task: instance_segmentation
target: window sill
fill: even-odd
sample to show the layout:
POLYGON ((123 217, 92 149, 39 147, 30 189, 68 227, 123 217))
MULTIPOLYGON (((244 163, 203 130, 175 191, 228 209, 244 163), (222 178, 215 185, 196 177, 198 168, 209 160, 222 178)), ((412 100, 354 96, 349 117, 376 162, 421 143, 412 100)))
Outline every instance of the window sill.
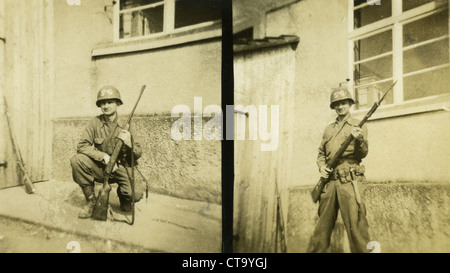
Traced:
MULTIPOLYGON (((450 105, 450 94, 443 94, 430 97, 413 100, 404 102, 400 104, 390 105, 383 105, 379 107, 369 120, 369 121, 404 116, 424 113, 440 111, 449 111, 450 105)), ((366 115, 370 108, 365 108, 353 112, 353 116, 362 119, 366 115)))
POLYGON ((110 55, 129 53, 162 48, 171 46, 184 44, 204 40, 217 38, 222 36, 221 22, 216 22, 211 25, 174 32, 169 34, 157 35, 149 37, 141 37, 133 39, 120 40, 120 41, 108 44, 100 45, 94 48, 91 53, 92 57, 100 57, 110 55))

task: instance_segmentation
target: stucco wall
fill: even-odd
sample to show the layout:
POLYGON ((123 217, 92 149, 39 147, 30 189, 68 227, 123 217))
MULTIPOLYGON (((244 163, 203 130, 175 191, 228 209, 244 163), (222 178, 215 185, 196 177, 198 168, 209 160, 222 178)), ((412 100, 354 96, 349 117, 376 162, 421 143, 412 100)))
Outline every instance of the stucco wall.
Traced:
MULTIPOLYGON (((221 169, 220 140, 203 140, 199 141, 191 140, 176 141, 171 139, 171 125, 179 118, 173 118, 167 115, 156 115, 154 116, 138 116, 134 118, 132 124, 136 133, 135 139, 141 146, 143 150, 143 156, 139 159, 137 168, 149 183, 150 194, 154 192, 189 199, 206 201, 214 203, 221 203, 221 169)), ((60 119, 54 122, 53 167, 52 178, 74 183, 71 176, 70 159, 76 152, 76 146, 80 135, 86 124, 87 119, 60 119)), ((145 188, 145 181, 137 170, 135 174, 137 186, 145 188)))
POLYGON ((67 1, 54 1, 54 32, 55 88, 54 97, 53 118, 68 117, 80 117, 94 115, 98 112, 94 103, 96 94, 98 87, 96 81, 95 63, 91 61, 91 52, 95 45, 112 41, 113 35, 113 28, 107 16, 112 16, 110 7, 106 13, 104 10, 105 5, 110 5, 110 1, 99 0, 85 1, 81 1, 81 5, 68 6, 67 1))
MULTIPOLYGON (((369 184, 365 191, 365 196, 367 211, 367 218, 370 226, 369 231, 371 240, 378 242, 382 253, 405 253, 438 252, 448 253, 450 249, 450 212, 448 208, 450 200, 450 188, 448 184, 421 183, 369 184)), ((311 188, 307 187, 296 187, 291 189, 289 199, 289 210, 287 230, 287 244, 288 252, 306 252, 307 246, 314 230, 314 226, 317 219, 317 213, 318 205, 312 202, 310 194, 311 188)), ((349 252, 349 247, 343 223, 340 216, 333 231, 331 252, 349 252)))
POLYGON ((368 123, 369 137, 369 156, 363 161, 367 168, 367 177, 372 181, 383 182, 392 181, 402 181, 417 182, 430 181, 442 183, 449 183, 450 173, 449 165, 450 159, 450 127, 446 125, 450 123, 450 116, 449 112, 440 111, 436 112, 424 113, 414 115, 392 118, 384 120, 375 120, 368 123))
MULTIPOLYGON (((202 97, 203 108, 211 104, 221 105, 221 42, 219 38, 215 40, 143 52, 113 56, 95 59, 95 79, 97 86, 111 84, 123 91, 125 102, 122 111, 130 112, 142 84, 146 84, 147 88, 136 111, 137 114, 170 113, 173 107, 179 104, 188 105, 192 112, 194 108, 194 97, 202 97)), ((90 101, 95 101, 96 92, 90 92, 90 101)))

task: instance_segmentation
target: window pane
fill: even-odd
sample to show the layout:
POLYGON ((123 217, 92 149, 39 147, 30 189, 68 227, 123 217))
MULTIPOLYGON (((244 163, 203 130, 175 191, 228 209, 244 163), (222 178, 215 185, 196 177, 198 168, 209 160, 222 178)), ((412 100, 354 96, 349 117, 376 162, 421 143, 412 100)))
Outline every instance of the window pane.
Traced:
POLYGON ((120 38, 124 38, 137 37, 151 34, 158 33, 163 31, 163 16, 164 8, 162 5, 154 8, 145 9, 140 11, 128 12, 121 14, 120 19, 120 38))
MULTIPOLYGON (((387 82, 374 84, 356 88, 355 96, 356 102, 355 108, 357 109, 368 108, 372 107, 374 103, 380 99, 384 92, 386 92, 388 88, 393 84, 392 80, 387 82)), ((381 105, 393 104, 393 90, 390 91, 386 96, 381 105)), ((365 79, 361 80, 361 84, 368 83, 377 79, 370 77, 365 79)))
POLYGON ((405 77, 403 85, 404 85, 404 100, 408 100, 420 98, 429 96, 442 94, 450 92, 450 68, 446 68, 411 76, 405 77))
POLYGON ((449 40, 447 37, 446 39, 435 42, 412 49, 404 51, 403 67, 404 65, 404 73, 407 73, 447 63, 449 62, 449 40))
POLYGON ((163 2, 163 0, 121 0, 120 3, 120 8, 121 10, 126 9, 137 7, 145 5, 152 4, 160 2, 163 2))
POLYGON ((393 70, 392 55, 391 55, 371 61, 358 64, 354 66, 354 78, 357 83, 364 78, 371 77, 375 77, 379 80, 393 77, 393 70))
POLYGON ((406 11, 420 6, 427 3, 432 2, 434 1, 432 0, 403 0, 403 4, 402 5, 403 11, 406 11))
POLYGON ((221 6, 222 0, 178 0, 175 4, 175 28, 179 28, 200 23, 204 22, 220 20, 222 11, 221 6))
POLYGON ((358 9, 354 11, 354 28, 356 29, 367 25, 386 18, 391 17, 392 14, 391 1, 381 1, 381 5, 369 5, 358 9))
POLYGON ((164 6, 159 6, 157 7, 143 10, 142 12, 146 23, 144 27, 146 32, 145 34, 149 34, 158 33, 163 31, 164 19, 164 6))
POLYGON ((392 30, 384 32, 371 36, 367 38, 355 41, 354 46, 355 55, 354 57, 356 61, 367 59, 367 58, 379 55, 387 52, 392 51, 392 30))
POLYGON ((448 10, 438 13, 410 23, 403 26, 403 40, 404 46, 410 45, 431 39, 443 36, 444 35, 448 35, 449 31, 448 20, 448 10))

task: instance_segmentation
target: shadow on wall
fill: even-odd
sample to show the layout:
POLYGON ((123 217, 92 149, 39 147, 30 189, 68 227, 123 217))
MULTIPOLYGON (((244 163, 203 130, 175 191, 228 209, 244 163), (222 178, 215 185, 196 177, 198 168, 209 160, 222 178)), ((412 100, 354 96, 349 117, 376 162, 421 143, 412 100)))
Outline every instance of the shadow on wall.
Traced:
MULTIPOLYGON (((139 173, 139 170, 149 183, 149 191, 187 199, 211 202, 221 204, 221 165, 220 140, 204 140, 200 141, 190 140, 175 141, 171 137, 171 125, 179 118, 172 118, 169 114, 144 117, 134 117, 132 123, 136 132, 135 138, 143 148, 143 154, 138 163, 138 171, 135 172, 136 184, 142 183, 141 186, 145 186, 145 181, 139 173)), ((53 179, 73 182, 70 164, 70 159, 76 152, 76 148, 79 137, 88 119, 61 119, 52 121, 54 130, 52 160, 53 165, 52 174, 53 179)))

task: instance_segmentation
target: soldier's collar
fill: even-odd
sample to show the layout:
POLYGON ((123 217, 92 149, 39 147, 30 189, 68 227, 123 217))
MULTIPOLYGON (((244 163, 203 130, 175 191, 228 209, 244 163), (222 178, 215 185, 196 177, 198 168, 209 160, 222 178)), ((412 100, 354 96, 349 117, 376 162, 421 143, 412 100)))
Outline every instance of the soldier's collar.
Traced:
POLYGON ((350 113, 348 117, 347 117, 340 123, 339 122, 338 118, 334 119, 336 120, 331 124, 334 124, 335 126, 339 124, 345 124, 346 123, 347 123, 352 126, 358 126, 360 121, 360 120, 357 119, 351 116, 351 114, 350 113))
POLYGON ((345 122, 350 123, 349 121, 352 119, 351 115, 349 112, 348 116, 341 121, 339 121, 339 117, 336 117, 335 122, 335 124, 345 123, 347 123, 345 122))
MULTIPOLYGON (((106 118, 105 114, 101 114, 103 115, 100 115, 100 119, 103 125, 107 124, 109 122, 107 116, 106 118)), ((112 123, 116 122, 117 123, 119 119, 119 115, 117 113, 116 116, 114 120, 113 119, 112 123)))

